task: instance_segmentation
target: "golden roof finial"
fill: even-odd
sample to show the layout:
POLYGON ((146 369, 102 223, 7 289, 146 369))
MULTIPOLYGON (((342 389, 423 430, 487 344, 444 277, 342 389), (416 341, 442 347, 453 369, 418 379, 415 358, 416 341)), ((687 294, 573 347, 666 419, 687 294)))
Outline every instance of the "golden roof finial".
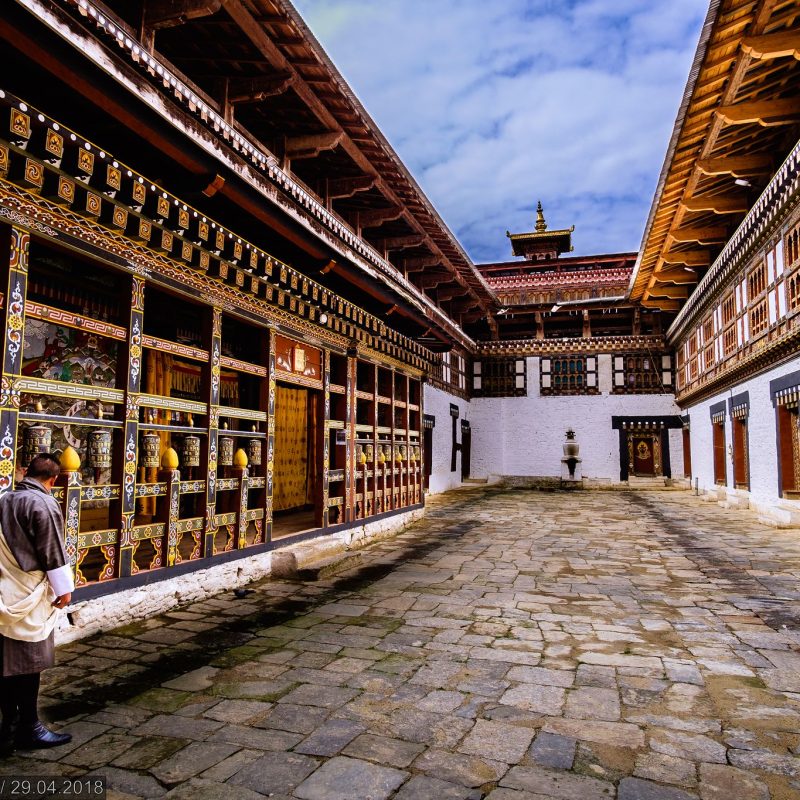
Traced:
POLYGON ((537 220, 535 226, 536 232, 546 232, 547 226, 544 216, 541 201, 538 201, 537 206, 537 220))

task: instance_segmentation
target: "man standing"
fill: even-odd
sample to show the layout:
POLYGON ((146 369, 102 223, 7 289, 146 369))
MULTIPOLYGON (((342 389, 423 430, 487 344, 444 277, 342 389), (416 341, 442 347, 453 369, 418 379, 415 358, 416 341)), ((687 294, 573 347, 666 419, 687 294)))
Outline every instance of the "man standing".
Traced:
POLYGON ((64 521, 60 506, 50 494, 60 471, 59 462, 52 454, 39 454, 31 461, 25 477, 11 491, 0 497, 0 708, 2 715, 0 734, 0 749, 7 753, 15 748, 30 749, 56 746, 70 742, 71 735, 52 732, 39 721, 37 705, 41 671, 54 665, 54 630, 59 610, 69 603, 74 586, 71 567, 67 563, 63 542, 64 521))

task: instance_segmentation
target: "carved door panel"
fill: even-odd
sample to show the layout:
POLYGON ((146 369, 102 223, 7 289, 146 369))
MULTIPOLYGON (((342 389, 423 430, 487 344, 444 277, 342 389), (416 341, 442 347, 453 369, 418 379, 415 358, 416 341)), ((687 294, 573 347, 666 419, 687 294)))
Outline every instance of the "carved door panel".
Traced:
POLYGON ((654 450, 654 437, 651 435, 630 435, 629 453, 631 462, 631 473, 636 476, 656 476, 656 458, 654 450))

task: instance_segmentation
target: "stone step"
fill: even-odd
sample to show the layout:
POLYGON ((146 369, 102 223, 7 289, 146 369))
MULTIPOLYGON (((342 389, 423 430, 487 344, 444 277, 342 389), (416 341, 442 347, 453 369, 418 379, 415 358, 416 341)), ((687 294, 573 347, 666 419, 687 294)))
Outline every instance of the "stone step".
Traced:
POLYGON ((479 485, 486 485, 489 479, 486 478, 466 478, 462 480, 462 484, 479 485))
POLYGON ((758 521, 771 527, 780 528, 800 528, 800 510, 794 507, 789 507, 779 504, 766 508, 762 508, 761 513, 758 514, 758 521))
POLYGON ((308 582, 323 580, 350 569, 360 566, 362 562, 362 553, 358 551, 346 551, 327 557, 309 561, 302 560, 299 564, 294 553, 273 553, 273 559, 272 572, 273 576, 293 580, 308 582))

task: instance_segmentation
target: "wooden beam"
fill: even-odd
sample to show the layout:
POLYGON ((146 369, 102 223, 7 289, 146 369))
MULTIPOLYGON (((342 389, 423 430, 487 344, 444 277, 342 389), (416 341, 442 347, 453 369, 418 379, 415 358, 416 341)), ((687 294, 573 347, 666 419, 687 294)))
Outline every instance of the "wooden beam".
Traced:
POLYGON ((757 123, 764 127, 789 124, 800 119, 800 98, 795 97, 769 100, 751 101, 721 106, 715 112, 723 121, 730 125, 739 125, 757 123))
POLYGON ((683 200, 681 204, 686 211, 695 212, 711 211, 719 215, 724 214, 739 213, 744 214, 749 210, 751 203, 745 195, 739 194, 729 195, 700 195, 683 200))
POLYGON ((143 29, 154 31, 183 25, 190 21, 215 14, 221 7, 221 0, 151 0, 145 3, 143 19, 143 29))
POLYGON ((437 288, 436 293, 436 299, 440 302, 446 302, 465 294, 466 290, 462 286, 457 285, 442 289, 437 288))
POLYGON ((284 155, 286 159, 291 160, 313 158, 318 156, 320 152, 334 149, 341 141, 344 134, 341 130, 295 137, 290 137, 285 140, 284 155))
POLYGON ((710 253, 706 250, 687 250, 683 251, 667 251, 661 256, 664 263, 672 265, 682 265, 698 267, 708 267, 710 264, 710 253))
POLYGON ((378 227, 387 222, 399 219, 404 213, 404 208, 399 205, 394 205, 386 208, 370 209, 357 212, 357 224, 359 231, 364 228, 378 227))
POLYGON ((327 179, 326 184, 326 192, 327 198, 331 200, 336 199, 349 198, 359 192, 369 190, 375 187, 377 180, 377 175, 364 175, 351 178, 333 179, 327 179))
POLYGON ((418 257, 410 257, 401 259, 398 266, 406 273, 411 274, 425 271, 429 268, 441 265, 442 259, 436 256, 422 256, 418 257))
POLYGON ((742 38, 741 50, 753 59, 760 60, 791 56, 800 61, 800 30, 796 29, 742 38))
POLYGON ((773 159, 771 155, 764 153, 759 154, 698 159, 696 163, 697 168, 701 173, 712 176, 729 174, 735 177, 745 177, 771 173, 773 169, 773 159))
POLYGON ((655 282, 662 284, 676 284, 680 285, 697 283, 698 279, 698 273, 694 270, 689 271, 685 268, 657 269, 654 274, 655 282))
POLYGON ((415 284, 421 289, 432 288, 445 283, 449 283, 453 281, 453 276, 449 273, 438 273, 428 272, 430 273, 425 273, 415 278, 415 284))
POLYGON ((648 290, 648 295, 653 298, 665 298, 669 299, 680 300, 688 298, 688 289, 686 286, 668 285, 662 285, 657 283, 648 290))
POLYGON ((281 94, 287 90, 296 80, 296 76, 289 73, 283 73, 273 76, 267 76, 245 79, 229 79, 227 94, 228 103, 235 105, 261 102, 269 97, 281 94))
POLYGON ((723 227, 707 227, 703 228, 695 227, 686 227, 671 231, 667 236, 674 241, 680 243, 695 243, 706 244, 722 242, 727 238, 727 229, 723 227))
POLYGON ((409 235, 386 238, 377 241, 376 244, 379 248, 385 251, 400 250, 421 246, 426 240, 425 234, 409 234, 409 235))

